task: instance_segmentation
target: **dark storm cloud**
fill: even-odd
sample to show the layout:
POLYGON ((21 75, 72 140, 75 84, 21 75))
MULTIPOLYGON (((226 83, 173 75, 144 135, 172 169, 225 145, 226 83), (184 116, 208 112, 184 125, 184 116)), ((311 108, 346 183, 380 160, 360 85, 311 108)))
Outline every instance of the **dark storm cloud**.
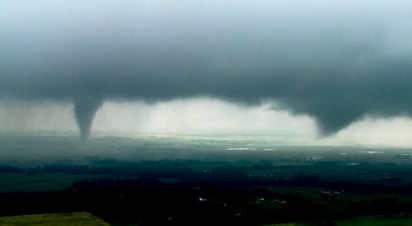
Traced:
POLYGON ((412 106, 410 102, 412 95, 412 17, 407 14, 412 11, 412 5, 406 1, 262 1, 123 1, 43 1, 32 3, 25 1, 3 1, 0 5, 0 97, 31 100, 73 101, 77 120, 82 133, 86 137, 95 112, 103 101, 109 99, 140 99, 155 101, 200 96, 211 96, 243 104, 259 104, 263 101, 275 101, 282 107, 294 113, 311 115, 316 119, 322 132, 328 134, 338 131, 367 114, 386 116, 412 114, 412 106))

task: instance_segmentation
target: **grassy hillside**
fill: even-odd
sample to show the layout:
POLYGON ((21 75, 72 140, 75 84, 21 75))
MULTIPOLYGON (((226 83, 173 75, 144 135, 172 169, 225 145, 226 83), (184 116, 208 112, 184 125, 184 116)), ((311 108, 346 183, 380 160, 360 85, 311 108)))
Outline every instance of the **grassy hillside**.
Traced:
MULTIPOLYGON (((350 219, 346 220, 338 221, 334 223, 325 223, 321 225, 348 226, 412 226, 412 219, 409 215, 407 216, 395 216, 391 217, 379 216, 369 216, 350 219)), ((315 224, 293 223, 288 223, 286 224, 281 224, 265 225, 268 226, 314 226, 319 224, 315 224)))
POLYGON ((409 217, 400 217, 396 216, 398 217, 362 217, 343 221, 336 224, 338 226, 352 226, 350 225, 357 226, 408 226, 412 226, 412 219, 409 217))
POLYGON ((31 215, 16 216, 8 217, 0 217, 0 225, 5 226, 21 226, 25 225, 40 226, 50 226, 54 225, 67 226, 107 226, 109 225, 99 218, 90 214, 81 212, 82 213, 75 213, 53 214, 31 215))

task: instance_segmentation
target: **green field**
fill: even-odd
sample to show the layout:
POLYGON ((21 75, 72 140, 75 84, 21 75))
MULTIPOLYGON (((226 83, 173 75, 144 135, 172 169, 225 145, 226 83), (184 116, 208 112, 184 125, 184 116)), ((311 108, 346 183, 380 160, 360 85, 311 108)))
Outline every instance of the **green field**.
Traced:
MULTIPOLYGON (((214 225, 223 221, 230 225, 264 225, 287 226, 406 225, 412 225, 412 149, 380 148, 371 147, 289 146, 265 137, 213 136, 140 136, 133 138, 95 137, 84 143, 73 137, 0 137, 0 160, 0 214, 9 215, 40 213, 32 211, 70 212, 87 211, 101 217, 113 225, 195 225, 199 218, 205 219, 202 225, 214 225), (132 202, 135 208, 126 208, 132 202)), ((58 220, 59 215, 2 218, 0 225, 66 225, 58 220)), ((87 225, 84 221, 78 224, 76 220, 66 220, 72 225, 87 225)))
POLYGON ((348 226, 352 225, 357 226, 412 226, 412 218, 408 217, 402 218, 404 217, 362 217, 358 218, 347 220, 341 222, 337 222, 336 226, 348 226))
POLYGON ((82 180, 89 178, 94 178, 97 176, 83 175, 74 175, 59 173, 46 173, 35 175, 29 175, 26 173, 9 173, 7 174, 0 174, 0 192, 11 192, 26 191, 24 192, 38 191, 61 190, 69 188, 74 182, 82 180))
MULTIPOLYGON (((411 216, 397 216, 393 217, 379 216, 365 216, 367 217, 362 217, 345 220, 334 222, 325 223, 320 225, 324 225, 345 226, 412 226, 412 220, 411 216)), ((265 225, 268 226, 314 226, 319 224, 292 223, 284 223, 286 224, 281 224, 265 225)))
POLYGON ((39 226, 50 226, 54 225, 65 226, 108 226, 108 224, 99 218, 88 213, 80 212, 82 213, 73 213, 53 214, 33 215, 29 215, 6 217, 0 217, 0 225, 5 226, 22 226, 26 225, 39 226))

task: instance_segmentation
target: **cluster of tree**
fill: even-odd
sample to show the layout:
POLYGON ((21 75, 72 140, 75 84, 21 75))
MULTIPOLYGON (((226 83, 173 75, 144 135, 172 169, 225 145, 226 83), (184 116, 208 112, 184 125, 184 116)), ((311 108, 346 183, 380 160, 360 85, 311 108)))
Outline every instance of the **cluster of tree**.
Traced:
MULTIPOLYGON (((412 212, 412 201, 405 199, 409 194, 388 195, 374 196, 361 195, 342 198, 338 196, 316 196, 300 193, 272 191, 273 187, 259 186, 251 182, 246 184, 241 181, 233 183, 221 183, 217 181, 189 181, 173 183, 166 183, 152 177, 142 177, 138 179, 119 179, 109 178, 85 180, 73 184, 70 189, 50 192, 25 192, 0 194, 1 205, 0 210, 0 215, 18 215, 23 214, 84 211, 94 214, 114 225, 133 224, 148 225, 248 225, 269 224, 295 221, 310 222, 332 222, 337 219, 366 215, 381 214, 393 214, 401 212, 412 212)), ((316 178, 300 176, 296 178, 304 181, 317 180, 316 178)), ((378 193, 382 191, 376 187, 369 187, 369 193, 378 193)), ((304 191, 305 187, 297 187, 304 191)))
POLYGON ((4 166, 0 166, 0 173, 21 173, 25 171, 24 169, 17 167, 13 166, 5 165, 4 166))

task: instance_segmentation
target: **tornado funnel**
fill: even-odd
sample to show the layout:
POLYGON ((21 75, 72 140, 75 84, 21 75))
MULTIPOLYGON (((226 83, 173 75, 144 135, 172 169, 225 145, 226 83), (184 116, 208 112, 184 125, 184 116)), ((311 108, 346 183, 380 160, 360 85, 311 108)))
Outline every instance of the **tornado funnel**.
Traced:
POLYGON ((100 99, 84 97, 85 98, 77 98, 73 100, 74 102, 74 111, 75 117, 79 130, 81 139, 83 140, 87 140, 90 134, 91 129, 95 114, 102 103, 100 99))

